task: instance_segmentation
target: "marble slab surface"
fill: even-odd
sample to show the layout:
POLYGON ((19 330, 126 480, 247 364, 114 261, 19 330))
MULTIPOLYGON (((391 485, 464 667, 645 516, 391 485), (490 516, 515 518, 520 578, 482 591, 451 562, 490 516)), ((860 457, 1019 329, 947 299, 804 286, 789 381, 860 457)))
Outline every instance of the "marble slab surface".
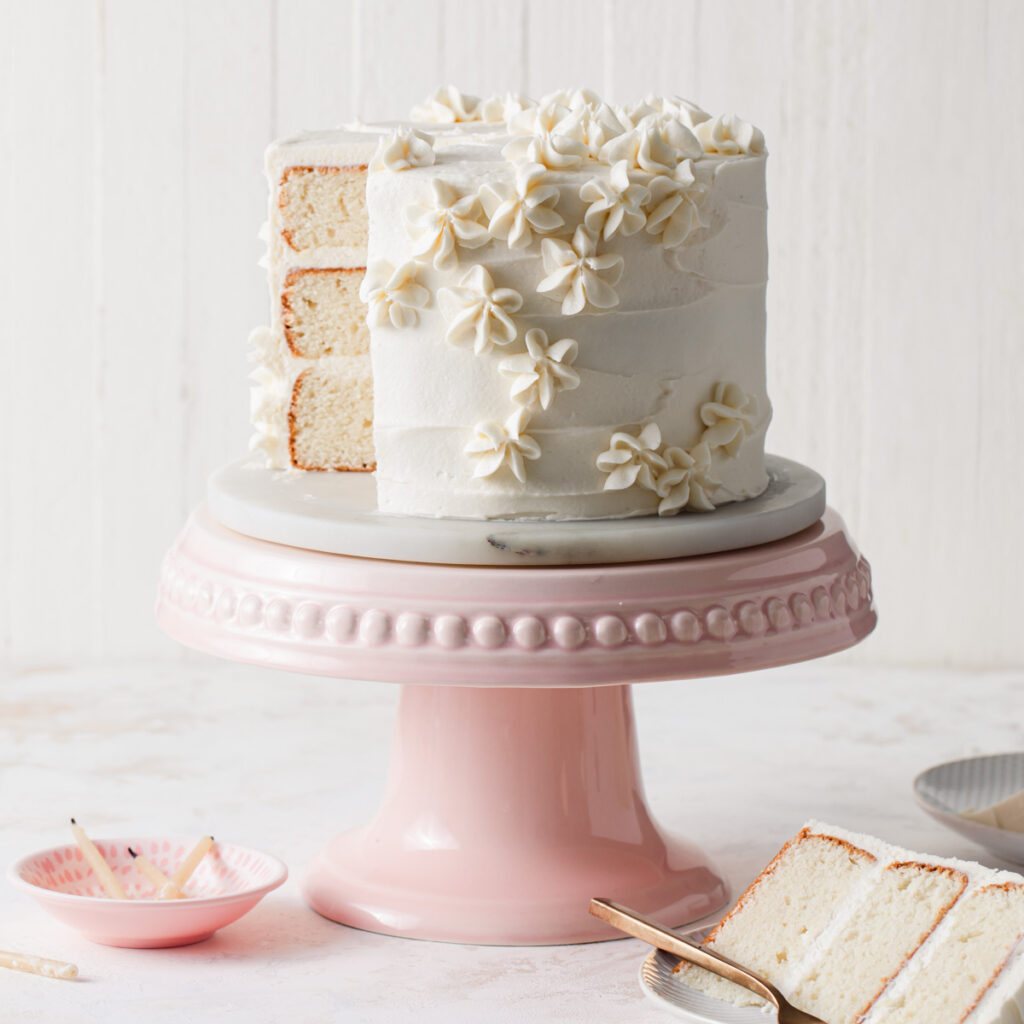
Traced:
POLYGON ((712 513, 686 513, 671 517, 644 516, 622 520, 479 520, 390 515, 378 511, 374 473, 304 473, 271 471, 246 458, 221 468, 209 479, 207 500, 215 519, 227 527, 252 537, 316 551, 402 561, 494 566, 603 564, 685 557, 740 549, 788 537, 819 521, 825 510, 825 481, 816 471, 788 459, 768 454, 765 465, 770 480, 767 489, 755 499, 720 506, 712 513))
MULTIPOLYGON (((297 877, 330 834, 366 820, 383 791, 397 688, 387 685, 301 677, 196 658, 186 663, 43 671, 0 678, 0 858, 5 866, 25 852, 67 841, 67 819, 74 814, 96 835, 163 832, 214 835, 270 851, 288 862, 293 876, 246 917, 200 945, 172 950, 122 950, 93 945, 47 917, 30 899, 0 881, 0 947, 74 961, 82 972, 75 984, 0 971, 0 1003, 5 1024, 40 1021, 170 1024, 182 1021, 311 1024, 329 1021, 493 1024, 669 1021, 640 994, 636 975, 646 951, 636 940, 551 948, 502 948, 409 941, 350 930, 316 916, 300 899, 297 877)), ((1016 714, 1024 673, 982 674, 853 668, 831 659, 805 666, 702 681, 655 683, 635 688, 639 738, 649 801, 662 822, 702 842, 739 891, 806 818, 817 817, 918 849, 1003 865, 930 819, 914 805, 910 788, 915 773, 936 762, 981 753, 1024 748, 1024 718, 1016 714)))

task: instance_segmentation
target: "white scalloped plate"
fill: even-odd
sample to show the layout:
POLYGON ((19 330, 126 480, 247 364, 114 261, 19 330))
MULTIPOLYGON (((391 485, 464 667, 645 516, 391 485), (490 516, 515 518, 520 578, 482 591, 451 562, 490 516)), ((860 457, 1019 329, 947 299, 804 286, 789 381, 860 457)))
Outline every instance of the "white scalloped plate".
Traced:
POLYGON ((944 825, 981 846, 996 856, 1015 864, 1024 865, 1024 834, 1018 833, 971 821, 959 816, 962 811, 972 808, 986 808, 1024 789, 1024 752, 1012 752, 953 761, 934 766, 918 775, 913 784, 914 796, 925 811, 944 825))
MULTIPOLYGON (((685 985, 674 972, 681 958, 656 948, 645 960, 640 969, 640 985, 646 996, 662 1008, 685 1020, 699 1024, 771 1024, 776 1018, 770 1010, 753 1007, 737 1007, 712 998, 685 985)), ((702 935, 687 934, 687 938, 698 942, 702 935)))

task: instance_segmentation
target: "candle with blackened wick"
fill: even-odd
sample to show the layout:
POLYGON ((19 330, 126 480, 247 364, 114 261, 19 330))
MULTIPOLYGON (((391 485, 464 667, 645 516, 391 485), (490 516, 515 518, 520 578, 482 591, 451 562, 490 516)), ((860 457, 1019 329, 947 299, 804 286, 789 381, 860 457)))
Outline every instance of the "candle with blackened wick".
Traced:
POLYGON ((169 878, 154 864, 145 857, 129 847, 128 851, 132 858, 134 866, 151 882, 157 890, 159 899, 180 899, 185 895, 181 889, 173 880, 169 878))

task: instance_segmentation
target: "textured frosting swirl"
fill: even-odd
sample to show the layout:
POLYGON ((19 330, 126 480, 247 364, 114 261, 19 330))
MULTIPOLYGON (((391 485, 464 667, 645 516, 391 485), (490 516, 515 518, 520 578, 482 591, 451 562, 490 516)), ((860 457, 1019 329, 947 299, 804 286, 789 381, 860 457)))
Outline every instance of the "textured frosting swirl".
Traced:
POLYGON ((558 391, 576 389, 581 381, 579 375, 571 367, 578 354, 579 346, 575 340, 565 339, 549 343, 546 332, 538 327, 527 331, 525 338, 526 352, 506 358, 499 365, 499 371, 514 381, 509 395, 516 403, 529 407, 538 405, 544 410, 549 409, 558 391))
POLYGON ((608 476, 603 485, 605 490, 622 490, 636 485, 655 492, 657 478, 668 467, 666 462, 659 452, 662 442, 660 429, 655 422, 650 422, 636 435, 617 430, 612 435, 608 449, 598 455, 596 461, 597 468, 608 476))
POLYGON ((430 256, 436 269, 446 269, 457 265, 459 261, 458 248, 475 249, 487 243, 491 239, 487 228, 478 222, 479 202, 475 195, 459 196, 453 187, 441 178, 431 180, 432 202, 421 202, 407 207, 405 217, 414 244, 413 251, 416 256, 430 256))
POLYGON ((546 167, 538 163, 524 163, 516 168, 514 183, 510 185, 499 182, 485 184, 481 187, 479 196, 482 207, 489 218, 488 230, 494 238, 506 240, 510 249, 526 248, 533 242, 533 232, 545 234, 562 227, 565 219, 553 209, 561 193, 556 186, 545 183, 546 167))
POLYGON ((517 337, 517 327, 510 315, 522 306, 522 294, 512 289, 495 287, 491 275, 483 265, 475 265, 463 276, 457 288, 441 288, 437 292, 438 303, 449 326, 445 338, 451 345, 473 347, 474 354, 481 355, 491 351, 495 345, 506 346, 517 337))
POLYGON ((696 128, 697 135, 705 152, 727 156, 744 155, 757 155, 765 153, 765 141, 763 133, 753 125, 732 114, 723 114, 698 124, 696 128))
POLYGON ((447 85, 439 88, 422 103, 414 107, 411 112, 413 122, 447 124, 480 120, 480 98, 467 94, 462 94, 454 85, 447 85))
POLYGON ((435 161, 432 136, 412 128, 399 128, 391 136, 381 139, 376 152, 369 165, 371 170, 387 170, 396 172, 415 167, 432 166, 435 161))
POLYGON ((546 276, 537 286, 537 291, 562 301, 561 314, 568 316, 580 313, 589 305, 599 309, 610 309, 618 305, 619 299, 614 287, 623 273, 624 258, 616 254, 597 254, 597 239, 581 224, 575 231, 571 244, 559 239, 546 238, 542 241, 541 252, 546 276))
POLYGON ((418 311, 430 303, 430 291, 417 280, 419 268, 415 261, 410 261, 396 268, 386 261, 380 260, 370 264, 360 288, 360 298, 368 306, 367 323, 371 328, 389 323, 397 329, 417 325, 419 318, 418 311))
POLYGON ((506 466, 521 484, 526 480, 525 460, 535 460, 541 457, 541 447, 532 437, 524 432, 529 422, 529 413, 525 407, 520 407, 513 412, 503 424, 484 422, 476 424, 474 439, 467 444, 464 450, 475 462, 474 477, 489 477, 506 466))

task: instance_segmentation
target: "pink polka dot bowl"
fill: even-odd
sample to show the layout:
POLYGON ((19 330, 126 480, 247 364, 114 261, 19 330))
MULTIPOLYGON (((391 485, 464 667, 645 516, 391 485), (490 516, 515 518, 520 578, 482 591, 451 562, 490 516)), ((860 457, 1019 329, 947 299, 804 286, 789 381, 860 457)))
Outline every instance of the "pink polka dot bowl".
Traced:
POLYGON ((75 844, 54 847, 26 856, 8 868, 8 879, 15 887, 31 895, 45 910, 89 939, 105 945, 134 948, 159 948, 185 945, 203 941, 219 929, 239 919, 287 878, 287 865, 269 854, 217 840, 184 886, 186 899, 158 899, 156 887, 139 872, 127 847, 147 858, 167 876, 171 876, 193 847, 197 838, 134 838, 93 840, 129 897, 123 900, 107 897, 99 879, 75 844))

